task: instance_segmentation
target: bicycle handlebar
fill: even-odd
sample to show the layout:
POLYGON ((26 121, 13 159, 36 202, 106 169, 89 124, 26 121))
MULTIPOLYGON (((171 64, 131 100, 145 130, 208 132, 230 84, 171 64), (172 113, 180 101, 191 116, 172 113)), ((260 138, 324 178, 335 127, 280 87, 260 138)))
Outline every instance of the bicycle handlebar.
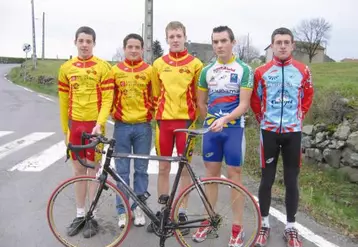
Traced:
POLYGON ((66 162, 70 157, 70 151, 73 151, 77 160, 78 160, 81 165, 88 168, 95 169, 95 166, 86 164, 86 162, 82 160, 79 156, 78 152, 87 149, 91 149, 95 148, 98 144, 102 143, 105 144, 109 143, 109 139, 101 135, 95 134, 89 134, 85 132, 83 132, 81 138, 82 142, 87 139, 92 140, 89 144, 81 145, 74 145, 70 143, 68 143, 67 148, 67 157, 66 162))

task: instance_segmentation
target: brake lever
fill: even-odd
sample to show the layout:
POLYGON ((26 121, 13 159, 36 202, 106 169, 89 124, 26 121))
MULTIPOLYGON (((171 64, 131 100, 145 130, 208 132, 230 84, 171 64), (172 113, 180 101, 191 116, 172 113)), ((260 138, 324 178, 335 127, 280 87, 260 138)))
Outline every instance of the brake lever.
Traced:
POLYGON ((71 145, 70 142, 67 146, 66 153, 66 157, 65 164, 70 158, 70 149, 69 145, 71 145))

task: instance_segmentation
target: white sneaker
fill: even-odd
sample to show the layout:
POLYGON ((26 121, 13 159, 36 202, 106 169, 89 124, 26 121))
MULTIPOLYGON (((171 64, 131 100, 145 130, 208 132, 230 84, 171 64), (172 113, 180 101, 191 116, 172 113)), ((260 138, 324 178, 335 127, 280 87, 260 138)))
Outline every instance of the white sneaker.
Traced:
POLYGON ((134 217, 134 225, 137 226, 144 226, 146 222, 145 217, 145 216, 142 210, 137 206, 133 211, 134 217))
POLYGON ((118 225, 120 228, 124 228, 126 224, 127 220, 126 214, 120 214, 119 217, 118 225))

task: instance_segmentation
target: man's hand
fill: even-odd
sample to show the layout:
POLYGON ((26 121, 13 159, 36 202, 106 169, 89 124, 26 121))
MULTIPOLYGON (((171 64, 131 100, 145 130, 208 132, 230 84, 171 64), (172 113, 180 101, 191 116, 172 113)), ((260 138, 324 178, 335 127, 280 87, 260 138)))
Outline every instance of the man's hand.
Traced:
POLYGON ((66 147, 68 144, 68 139, 67 135, 69 134, 65 133, 64 134, 64 140, 66 147))
POLYGON ((222 117, 218 119, 213 122, 209 129, 214 132, 220 132, 222 131, 225 124, 227 124, 228 121, 227 121, 226 117, 222 117))
POLYGON ((97 123, 93 129, 91 134, 102 134, 101 129, 101 125, 98 124, 97 123))

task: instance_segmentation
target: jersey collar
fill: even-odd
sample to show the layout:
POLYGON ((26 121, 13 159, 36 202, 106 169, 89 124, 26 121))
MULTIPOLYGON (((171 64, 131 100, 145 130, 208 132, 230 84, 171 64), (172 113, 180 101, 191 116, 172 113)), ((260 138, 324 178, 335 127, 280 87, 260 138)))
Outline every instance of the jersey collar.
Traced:
POLYGON ((285 60, 283 61, 279 59, 275 56, 273 57, 273 61, 275 65, 280 66, 286 66, 292 63, 293 58, 292 55, 290 56, 285 60))
POLYGON ((93 57, 93 56, 92 54, 89 58, 86 59, 80 58, 78 55, 77 58, 80 62, 81 61, 87 61, 92 59, 93 57))
MULTIPOLYGON (((236 57, 237 56, 233 55, 232 56, 228 62, 225 64, 229 64, 235 61, 236 57)), ((218 60, 217 60, 219 64, 224 64, 218 57, 218 60)))
POLYGON ((171 57, 175 59, 180 59, 184 57, 188 54, 188 50, 186 49, 183 51, 179 52, 175 52, 169 51, 170 58, 171 57))
POLYGON ((135 67, 141 64, 143 61, 142 59, 137 60, 133 61, 130 60, 126 58, 124 62, 125 62, 128 67, 135 67))

